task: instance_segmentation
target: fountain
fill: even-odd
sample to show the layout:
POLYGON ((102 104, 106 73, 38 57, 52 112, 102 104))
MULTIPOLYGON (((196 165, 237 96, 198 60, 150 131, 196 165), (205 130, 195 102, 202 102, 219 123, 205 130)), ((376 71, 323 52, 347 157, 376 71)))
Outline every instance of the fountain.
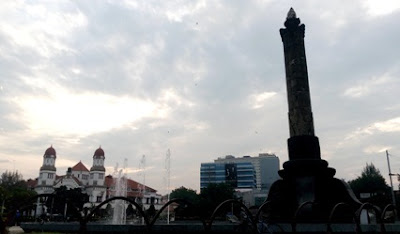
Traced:
MULTIPOLYGON (((124 165, 122 169, 118 169, 118 162, 116 165, 114 169, 113 177, 114 181, 115 192, 114 196, 121 196, 126 197, 127 195, 127 186, 126 173, 127 159, 124 160, 124 165)), ((122 200, 115 200, 114 203, 113 216, 112 220, 112 224, 125 224, 126 222, 126 202, 122 200)))
MULTIPOLYGON (((147 156, 143 155, 139 163, 139 172, 138 176, 141 176, 142 178, 141 184, 138 184, 138 188, 140 195, 137 202, 140 204, 143 204, 143 199, 145 196, 146 191, 145 182, 145 171, 146 157, 147 156)), ((144 217, 141 218, 141 223, 144 224, 144 217)))
MULTIPOLYGON (((144 196, 145 192, 146 192, 145 187, 145 171, 146 157, 147 156, 143 155, 139 163, 139 171, 138 176, 141 177, 141 184, 138 184, 138 189, 140 193, 140 195, 144 196)), ((143 201, 138 201, 141 202, 143 201)))
MULTIPOLYGON (((166 186, 167 192, 167 202, 169 202, 170 198, 170 172, 171 174, 170 167, 170 149, 168 149, 166 154, 165 165, 166 173, 166 177, 165 177, 167 181, 166 180, 167 188, 166 186)), ((169 224, 170 218, 169 205, 167 208, 167 224, 169 224)))

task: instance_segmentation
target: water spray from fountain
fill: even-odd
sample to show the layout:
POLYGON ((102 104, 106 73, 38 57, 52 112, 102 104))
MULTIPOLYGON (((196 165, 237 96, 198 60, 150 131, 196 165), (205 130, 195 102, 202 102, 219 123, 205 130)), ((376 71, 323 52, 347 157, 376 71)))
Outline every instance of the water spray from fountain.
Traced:
MULTIPOLYGON (((126 197, 127 195, 127 177, 126 172, 127 164, 127 160, 125 157, 124 162, 122 170, 118 168, 118 162, 116 165, 114 169, 113 175, 114 181, 115 192, 114 196, 119 196, 126 197)), ((126 202, 122 200, 115 200, 114 202, 114 206, 112 223, 115 224, 125 224, 126 222, 126 202)))
MULTIPOLYGON (((166 153, 165 165, 166 173, 166 188, 168 196, 167 197, 167 202, 169 202, 170 198, 170 157, 171 153, 169 148, 166 153)), ((170 217, 169 209, 169 205, 167 208, 167 224, 169 224, 169 219, 170 221, 169 215, 170 217)))
POLYGON ((142 178, 141 179, 141 186, 139 183, 138 187, 139 186, 140 195, 141 194, 143 198, 144 196, 146 191, 145 186, 145 179, 146 175, 145 174, 146 161, 146 157, 147 156, 143 155, 140 161, 139 166, 139 171, 142 178))
MULTIPOLYGON (((145 173, 146 157, 147 156, 143 155, 140 161, 139 166, 139 176, 142 176, 142 181, 141 185, 139 182, 138 187, 138 189, 140 194, 139 197, 141 203, 142 201, 145 196, 146 191, 145 180, 145 173)), ((144 224, 144 219, 142 216, 142 224, 144 224)))

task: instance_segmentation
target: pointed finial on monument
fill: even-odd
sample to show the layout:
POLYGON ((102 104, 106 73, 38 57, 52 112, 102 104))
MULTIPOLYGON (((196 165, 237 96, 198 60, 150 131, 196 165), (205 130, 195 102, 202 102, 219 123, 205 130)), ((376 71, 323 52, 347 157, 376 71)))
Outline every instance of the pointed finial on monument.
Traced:
POLYGON ((296 13, 292 7, 291 7, 287 15, 287 19, 293 19, 297 18, 296 15, 296 13))
POLYGON ((300 24, 300 19, 298 18, 297 17, 296 13, 293 8, 290 8, 290 9, 287 15, 286 22, 285 20, 284 24, 289 31, 294 31, 300 24))

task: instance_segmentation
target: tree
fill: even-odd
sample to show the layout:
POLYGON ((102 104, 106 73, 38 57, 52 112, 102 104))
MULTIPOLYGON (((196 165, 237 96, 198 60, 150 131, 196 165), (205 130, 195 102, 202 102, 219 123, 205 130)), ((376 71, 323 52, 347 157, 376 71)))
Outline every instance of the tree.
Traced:
POLYGON ((147 216, 153 217, 156 213, 156 210, 154 204, 151 204, 147 210, 145 211, 147 216))
POLYGON ((360 176, 353 180, 349 181, 349 185, 353 190, 355 194, 366 193, 375 194, 384 193, 387 191, 388 187, 384 178, 381 174, 380 172, 372 163, 370 164, 367 163, 360 176))
POLYGON ((196 212, 198 208, 199 199, 199 195, 197 194, 195 190, 187 188, 186 188, 182 186, 182 187, 176 189, 172 191, 170 195, 170 199, 180 198, 185 200, 191 204, 189 205, 184 203, 180 203, 176 209, 175 207, 175 214, 176 216, 181 218, 186 217, 191 217, 196 216, 196 212))
POLYGON ((130 217, 132 218, 133 217, 135 213, 135 209, 133 208, 132 204, 129 204, 126 210, 126 216, 127 218, 130 217))
POLYGON ((14 214, 18 209, 21 213, 24 209, 28 210, 32 209, 32 205, 34 201, 31 201, 31 203, 28 203, 32 197, 36 195, 36 192, 29 190, 26 183, 23 179, 22 174, 18 173, 18 171, 13 172, 9 171, 6 171, 0 175, 0 186, 1 216, 6 212, 9 216, 9 221, 11 225, 14 220, 15 216, 14 214))
POLYGON ((46 206, 51 209, 52 207, 52 213, 64 214, 66 206, 67 208, 67 216, 73 216, 78 217, 80 216, 79 211, 83 211, 83 206, 88 200, 88 195, 83 193, 80 188, 68 189, 65 185, 55 189, 54 196, 54 201, 52 197, 46 200, 46 206))
POLYGON ((372 203, 381 207, 386 205, 390 203, 390 190, 384 178, 379 171, 372 163, 370 164, 367 163, 360 176, 355 179, 348 182, 354 193, 360 198, 360 193, 366 193, 369 197, 362 199, 364 202, 368 202, 372 203))
POLYGON ((184 199, 193 204, 197 204, 199 199, 199 195, 197 194, 195 190, 189 188, 189 189, 182 186, 181 187, 173 190, 170 195, 170 199, 179 198, 184 199))
POLYGON ((1 175, 0 180, 0 185, 4 188, 8 190, 18 187, 26 187, 26 184, 23 178, 22 174, 18 173, 18 171, 13 172, 7 171, 6 171, 1 175))
POLYGON ((212 213, 219 204, 226 200, 235 198, 234 192, 235 192, 232 186, 226 183, 212 183, 207 186, 207 187, 202 189, 200 195, 200 200, 199 205, 200 211, 202 216, 208 216, 212 214, 212 213))
POLYGON ((21 205, 30 198, 36 195, 36 192, 28 190, 27 186, 26 181, 23 180, 23 176, 17 171, 13 172, 9 171, 6 171, 0 175, 0 193, 1 201, 7 211, 8 212, 20 208, 19 206, 21 205))

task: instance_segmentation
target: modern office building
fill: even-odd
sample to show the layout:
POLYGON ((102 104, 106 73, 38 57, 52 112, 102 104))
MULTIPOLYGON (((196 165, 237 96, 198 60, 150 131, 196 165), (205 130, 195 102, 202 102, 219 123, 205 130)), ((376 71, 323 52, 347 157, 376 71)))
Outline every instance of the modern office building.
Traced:
POLYGON ((201 180, 200 187, 202 188, 207 187, 211 183, 227 183, 238 189, 245 188, 256 188, 256 179, 254 167, 250 162, 238 162, 234 163, 201 163, 200 176, 201 180))
POLYGON ((259 190, 269 190, 269 189, 273 182, 280 178, 278 172, 280 168, 280 164, 279 159, 276 155, 272 154, 265 153, 261 153, 256 157, 247 156, 239 157, 235 157, 231 155, 226 156, 222 158, 219 158, 214 161, 216 163, 240 163, 244 162, 251 163, 254 167, 256 179, 256 188, 259 190))
POLYGON ((279 179, 278 171, 280 166, 279 159, 276 155, 264 153, 259 155, 256 157, 247 156, 239 157, 235 157, 230 155, 214 160, 214 162, 206 163, 201 163, 200 174, 200 188, 205 188, 211 183, 230 183, 237 193, 237 196, 242 198, 244 203, 248 206, 261 205, 265 200, 272 183, 279 179))

